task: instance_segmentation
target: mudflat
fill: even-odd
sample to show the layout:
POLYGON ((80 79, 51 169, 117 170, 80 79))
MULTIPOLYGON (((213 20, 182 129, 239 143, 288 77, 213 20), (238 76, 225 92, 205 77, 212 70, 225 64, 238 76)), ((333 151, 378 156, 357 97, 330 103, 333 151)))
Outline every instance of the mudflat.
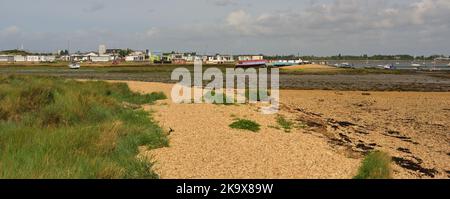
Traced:
MULTIPOLYGON (((436 71, 432 72, 422 71, 413 71, 370 69, 343 69, 320 65, 300 65, 280 68, 280 87, 286 89, 311 90, 332 90, 355 91, 365 90, 366 91, 397 91, 450 92, 450 71, 436 71)), ((140 65, 121 66, 103 67, 92 65, 85 66, 78 70, 71 70, 66 67, 60 66, 16 66, 0 65, 0 73, 5 74, 51 76, 79 79, 120 80, 142 81, 149 82, 176 83, 176 81, 171 80, 171 72, 178 67, 184 67, 193 72, 193 65, 140 65)), ((234 67, 231 65, 206 65, 202 68, 217 67, 223 71, 227 68, 234 67)))

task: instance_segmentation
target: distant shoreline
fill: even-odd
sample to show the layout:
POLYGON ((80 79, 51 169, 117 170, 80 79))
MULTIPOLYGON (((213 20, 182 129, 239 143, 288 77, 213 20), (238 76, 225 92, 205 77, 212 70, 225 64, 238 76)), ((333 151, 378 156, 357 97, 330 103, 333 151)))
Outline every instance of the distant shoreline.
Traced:
MULTIPOLYGON (((404 70, 362 69, 347 69, 331 67, 310 67, 311 65, 301 65, 290 70, 280 69, 280 89, 308 90, 325 90, 348 91, 408 91, 431 92, 450 92, 450 71, 426 71, 404 70)), ((33 67, 37 65, 0 65, 0 74, 7 75, 53 76, 74 79, 122 80, 128 80, 150 82, 177 83, 170 78, 173 70, 179 67, 184 67, 193 72, 193 65, 128 65, 124 66, 120 65, 116 65, 111 67, 105 66, 82 67, 78 70, 72 70, 63 64, 57 65, 47 65, 43 64, 38 67, 33 67)), ((204 70, 209 67, 216 67, 224 71, 234 65, 204 65, 204 70)))

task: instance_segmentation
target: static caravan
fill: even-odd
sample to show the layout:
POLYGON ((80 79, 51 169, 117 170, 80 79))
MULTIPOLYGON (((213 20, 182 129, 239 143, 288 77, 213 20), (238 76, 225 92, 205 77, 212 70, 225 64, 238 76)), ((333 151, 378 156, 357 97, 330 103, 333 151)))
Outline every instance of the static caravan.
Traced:
POLYGON ((35 56, 31 55, 30 56, 26 56, 26 61, 29 62, 39 62, 40 61, 40 57, 39 56, 35 56))
POLYGON ((54 56, 40 56, 40 58, 39 58, 41 62, 52 62, 56 61, 56 57, 54 56))
POLYGON ((91 56, 90 59, 92 62, 108 62, 112 60, 111 56, 107 56, 109 55, 105 56, 91 56))
POLYGON ((26 61, 26 57, 21 55, 17 55, 15 56, 14 57, 14 62, 25 62, 26 61))
POLYGON ((0 62, 13 62, 14 60, 14 56, 8 55, 0 55, 0 62))

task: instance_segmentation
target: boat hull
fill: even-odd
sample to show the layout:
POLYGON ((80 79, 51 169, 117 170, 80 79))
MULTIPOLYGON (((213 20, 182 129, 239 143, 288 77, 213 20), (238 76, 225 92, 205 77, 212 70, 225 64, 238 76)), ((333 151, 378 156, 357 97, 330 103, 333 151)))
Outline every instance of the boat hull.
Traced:
POLYGON ((80 69, 80 65, 78 64, 69 64, 68 67, 69 65, 69 69, 80 69))
POLYGON ((267 61, 265 60, 251 60, 249 61, 242 61, 235 65, 237 66, 234 67, 239 68, 248 68, 263 67, 267 67, 267 61))

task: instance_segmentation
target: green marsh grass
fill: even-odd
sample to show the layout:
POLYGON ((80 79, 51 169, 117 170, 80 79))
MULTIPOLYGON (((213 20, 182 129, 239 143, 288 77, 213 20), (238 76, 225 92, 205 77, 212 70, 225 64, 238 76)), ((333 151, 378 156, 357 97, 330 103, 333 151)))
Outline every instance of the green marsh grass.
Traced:
POLYGON ((374 152, 369 153, 365 158, 362 163, 362 165, 359 170, 357 176, 354 177, 354 179, 390 179, 392 178, 391 169, 391 158, 387 153, 378 151, 374 151, 374 152))
POLYGON ((155 93, 144 95, 132 92, 126 84, 119 83, 93 82, 82 82, 57 78, 16 76, 0 76, 0 178, 15 179, 68 179, 159 178, 151 169, 152 165, 147 161, 142 161, 137 158, 139 146, 146 146, 150 148, 160 148, 168 145, 168 140, 159 126, 153 122, 148 113, 142 110, 124 107, 123 103, 140 105, 166 98, 162 93, 155 93))

